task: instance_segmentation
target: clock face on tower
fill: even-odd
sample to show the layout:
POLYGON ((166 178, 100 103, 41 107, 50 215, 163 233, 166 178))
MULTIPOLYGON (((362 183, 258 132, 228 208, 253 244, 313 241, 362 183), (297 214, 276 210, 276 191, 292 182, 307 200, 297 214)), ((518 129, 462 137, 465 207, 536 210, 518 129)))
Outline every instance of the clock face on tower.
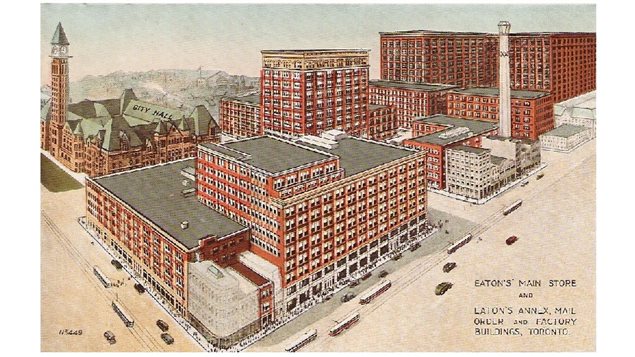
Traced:
POLYGON ((60 53, 60 46, 56 45, 54 45, 52 49, 51 55, 52 54, 54 56, 58 56, 60 53))
POLYGON ((63 46, 60 48, 60 52, 62 55, 66 55, 68 51, 68 47, 67 46, 63 46))

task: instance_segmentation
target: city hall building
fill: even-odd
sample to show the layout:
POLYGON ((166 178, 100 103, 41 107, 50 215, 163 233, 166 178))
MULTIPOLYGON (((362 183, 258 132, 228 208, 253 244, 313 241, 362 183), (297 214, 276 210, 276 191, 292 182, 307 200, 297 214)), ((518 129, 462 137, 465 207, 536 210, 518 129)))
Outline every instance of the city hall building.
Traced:
POLYGON ((206 108, 200 104, 189 113, 139 100, 131 89, 126 89, 119 98, 100 100, 86 100, 76 103, 69 104, 69 42, 61 24, 58 24, 53 38, 51 56, 52 96, 50 101, 43 109, 40 121, 41 138, 40 147, 72 171, 85 173, 89 176, 98 176, 194 156, 196 152, 196 144, 203 142, 216 142, 220 140, 220 129, 206 108))

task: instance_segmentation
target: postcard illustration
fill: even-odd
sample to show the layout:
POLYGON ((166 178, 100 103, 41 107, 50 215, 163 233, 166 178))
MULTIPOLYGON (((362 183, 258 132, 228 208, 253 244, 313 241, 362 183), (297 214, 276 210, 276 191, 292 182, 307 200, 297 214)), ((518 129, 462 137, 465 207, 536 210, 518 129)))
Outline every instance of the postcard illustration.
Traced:
POLYGON ((595 276, 596 56, 595 5, 411 4, 41 4, 41 99, 40 103, 41 221, 41 351, 237 352, 460 351, 594 351, 596 347, 595 276))

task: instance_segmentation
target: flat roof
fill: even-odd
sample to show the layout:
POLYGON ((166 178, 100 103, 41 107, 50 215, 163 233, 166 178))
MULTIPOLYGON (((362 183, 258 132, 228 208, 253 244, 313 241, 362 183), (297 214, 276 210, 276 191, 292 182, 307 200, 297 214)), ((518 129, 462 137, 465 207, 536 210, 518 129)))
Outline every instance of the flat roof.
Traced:
POLYGON ((196 195, 190 194, 186 197, 182 194, 182 190, 195 188, 194 182, 180 174, 181 170, 194 166, 194 159, 188 159, 160 165, 147 167, 137 170, 96 178, 95 182, 124 202, 141 215, 146 218, 189 249, 197 247, 199 240, 211 236, 215 236, 219 238, 238 232, 246 228, 201 203, 197 200, 196 195), (180 224, 184 221, 188 221, 188 229, 182 229, 180 224), (183 185, 184 180, 188 182, 187 186, 183 185))
POLYGON ((434 133, 410 139, 409 140, 422 143, 430 143, 440 145, 442 146, 490 131, 498 127, 498 123, 484 121, 455 118, 440 114, 419 118, 415 119, 415 122, 424 122, 432 124, 439 124, 447 126, 449 127, 447 129, 434 133), (446 137, 452 130, 457 128, 467 128, 467 131, 459 135, 446 137))
POLYGON ((249 155, 247 157, 231 151, 232 156, 241 161, 273 174, 284 171, 315 162, 325 160, 333 156, 314 151, 296 144, 280 140, 267 136, 261 136, 218 145, 202 143, 201 145, 213 150, 228 154, 228 152, 221 151, 223 147, 249 155))
POLYGON ((472 153, 481 154, 490 150, 486 149, 480 148, 477 148, 464 145, 457 145, 459 146, 454 146, 448 149, 454 150, 458 150, 472 153))
POLYGON ((542 136, 551 136, 566 137, 564 138, 570 137, 584 131, 588 130, 588 127, 566 124, 557 127, 552 130, 541 135, 542 136))
POLYGON ((228 96, 222 98, 228 100, 241 102, 254 105, 259 105, 260 103, 260 95, 258 94, 251 94, 253 95, 248 95, 240 97, 228 96))
POLYGON ((260 287, 268 283, 269 281, 253 270, 247 266, 240 262, 238 262, 229 266, 232 268, 242 276, 257 286, 260 287))
POLYGON ((390 106, 386 105, 381 105, 369 104, 368 107, 369 111, 372 111, 384 108, 388 108, 390 106))
MULTIPOLYGON (((340 167, 344 168, 346 176, 350 176, 382 165, 417 153, 418 152, 406 148, 393 146, 378 142, 365 140, 350 137, 348 138, 340 139, 336 148, 330 149, 314 146, 315 148, 340 157, 340 167)), ((312 146, 312 145, 303 143, 303 145, 312 146)))
POLYGON ((431 83, 411 83, 398 81, 376 80, 372 80, 368 82, 371 85, 381 87, 400 88, 423 91, 434 91, 445 90, 454 88, 458 88, 458 86, 454 85, 431 83))
POLYGON ((482 36, 485 35, 489 35, 488 33, 480 32, 455 32, 447 31, 425 30, 405 30, 402 31, 379 32, 380 35, 439 35, 460 35, 469 36, 478 35, 482 36))
MULTIPOLYGON (((494 96, 498 97, 500 94, 499 88, 495 87, 471 87, 473 88, 457 89, 452 90, 452 92, 469 94, 487 96, 494 96)), ((521 90, 511 90, 511 97, 515 98, 526 99, 534 99, 550 95, 548 92, 537 91, 521 90)))

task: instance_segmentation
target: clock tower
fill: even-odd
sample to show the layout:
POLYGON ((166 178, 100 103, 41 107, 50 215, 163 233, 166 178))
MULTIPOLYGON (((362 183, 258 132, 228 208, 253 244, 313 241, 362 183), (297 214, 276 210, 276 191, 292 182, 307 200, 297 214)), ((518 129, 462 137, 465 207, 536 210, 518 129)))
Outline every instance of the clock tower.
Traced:
POLYGON ((54 157, 59 158, 62 145, 62 131, 66 121, 69 92, 69 76, 68 59, 72 57, 69 54, 69 42, 61 23, 58 24, 51 42, 52 48, 50 57, 52 58, 51 67, 51 86, 52 90, 51 105, 50 140, 50 152, 54 157))

